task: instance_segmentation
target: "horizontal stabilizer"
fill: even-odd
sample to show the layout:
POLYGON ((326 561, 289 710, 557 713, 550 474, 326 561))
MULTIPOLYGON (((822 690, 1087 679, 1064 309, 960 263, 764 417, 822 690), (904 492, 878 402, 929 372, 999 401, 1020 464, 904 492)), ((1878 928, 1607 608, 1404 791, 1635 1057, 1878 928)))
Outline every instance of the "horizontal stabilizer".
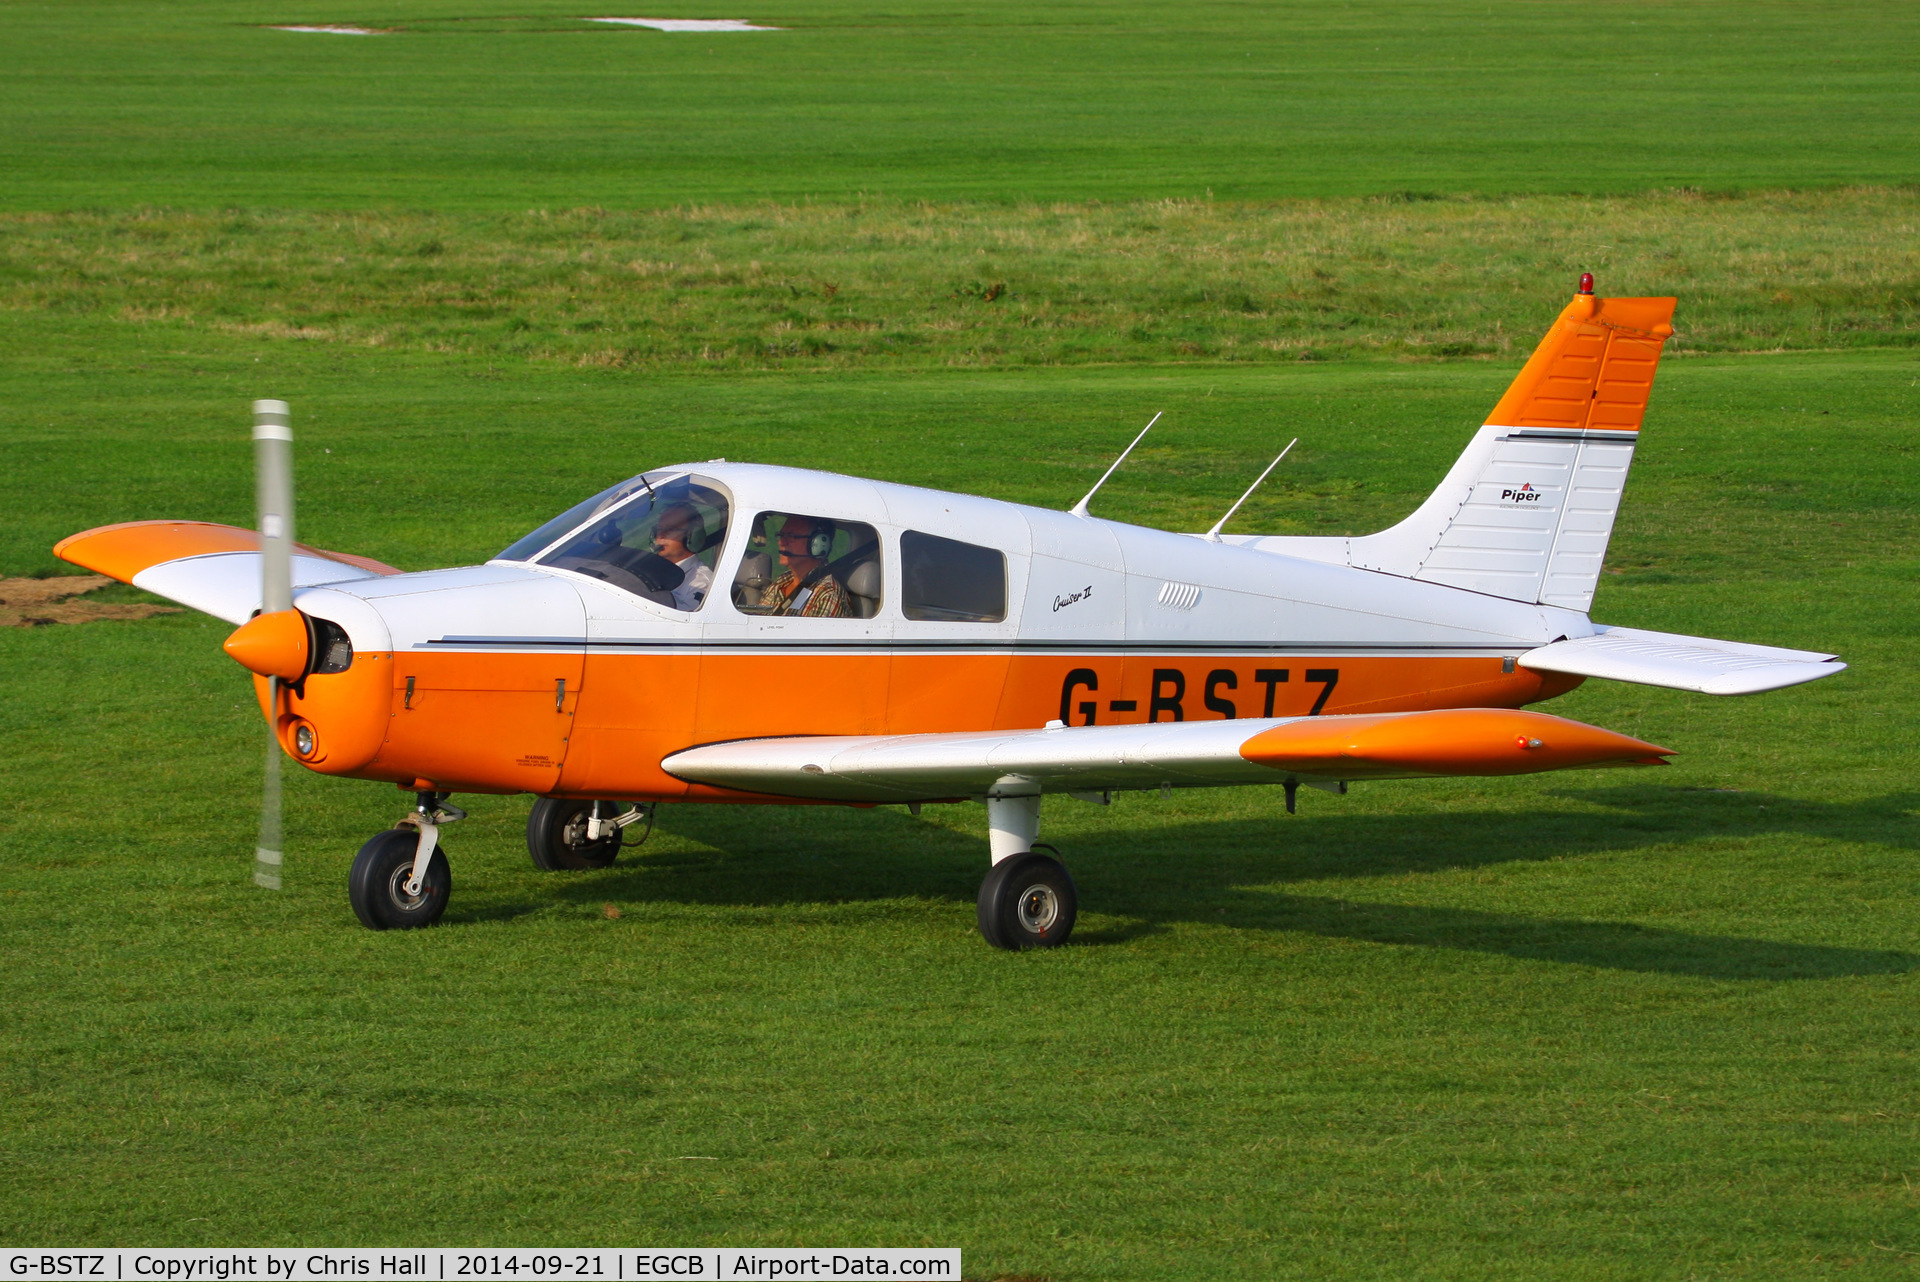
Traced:
POLYGON ((1835 655, 1626 628, 1600 628, 1596 635, 1555 642, 1520 655, 1519 665, 1537 671, 1564 673, 1718 695, 1752 694, 1798 684, 1829 676, 1846 668, 1835 655))
MULTIPOLYGON (((261 606, 262 577, 258 534, 249 529, 205 522, 179 521, 142 521, 102 527, 67 537, 53 548, 59 557, 235 624, 243 623, 261 606)), ((292 586, 296 588, 401 573, 397 569, 371 559, 294 544, 292 586)))
POLYGON ((1494 776, 1593 766, 1656 764, 1670 751, 1624 735, 1546 714, 1512 709, 1457 709, 1392 714, 1231 720, 885 736, 812 736, 743 740, 692 748, 666 757, 661 767, 680 779, 744 792, 842 802, 890 802, 978 796, 1010 788, 1030 792, 1090 791, 1283 783, 1295 777, 1335 780, 1435 776, 1494 776))

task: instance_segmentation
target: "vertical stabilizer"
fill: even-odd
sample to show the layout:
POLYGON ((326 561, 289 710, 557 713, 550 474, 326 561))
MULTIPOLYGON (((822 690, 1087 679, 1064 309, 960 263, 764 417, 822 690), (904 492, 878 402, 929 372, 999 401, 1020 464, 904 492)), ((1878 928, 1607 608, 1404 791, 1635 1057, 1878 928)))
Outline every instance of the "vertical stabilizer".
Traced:
POLYGON ((1558 318, 1439 488, 1409 518, 1379 534, 1343 540, 1257 539, 1263 549, 1333 560, 1365 568, 1521 601, 1586 611, 1591 604, 1665 339, 1670 335, 1675 298, 1595 298, 1585 277, 1583 287, 1558 318))

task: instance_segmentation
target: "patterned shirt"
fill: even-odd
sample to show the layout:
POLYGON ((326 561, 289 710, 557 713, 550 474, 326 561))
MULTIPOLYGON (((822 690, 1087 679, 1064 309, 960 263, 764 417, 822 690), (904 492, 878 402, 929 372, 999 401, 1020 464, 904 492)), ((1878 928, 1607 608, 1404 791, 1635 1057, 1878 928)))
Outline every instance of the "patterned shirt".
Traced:
POLYGON ((790 568, 782 571, 769 587, 763 601, 772 607, 770 614, 841 618, 854 617, 851 601, 841 584, 830 575, 823 575, 805 589, 799 589, 800 579, 790 568), (798 589, 807 593, 799 609, 792 608, 792 598, 798 589))

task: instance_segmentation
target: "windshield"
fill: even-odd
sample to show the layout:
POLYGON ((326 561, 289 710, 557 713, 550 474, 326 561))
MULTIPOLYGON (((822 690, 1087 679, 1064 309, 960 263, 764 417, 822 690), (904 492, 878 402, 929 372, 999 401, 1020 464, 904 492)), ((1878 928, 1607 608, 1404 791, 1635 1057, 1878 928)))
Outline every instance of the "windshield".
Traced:
POLYGON ((587 526, 539 559, 537 563, 587 575, 671 609, 690 612, 703 606, 726 533, 730 507, 724 492, 711 482, 698 477, 680 476, 647 484, 602 508, 589 508, 587 526))
POLYGON ((650 478, 643 474, 619 483, 580 503, 548 521, 510 545, 496 556, 494 560, 529 561, 557 540, 594 516, 604 512, 647 487, 650 478))

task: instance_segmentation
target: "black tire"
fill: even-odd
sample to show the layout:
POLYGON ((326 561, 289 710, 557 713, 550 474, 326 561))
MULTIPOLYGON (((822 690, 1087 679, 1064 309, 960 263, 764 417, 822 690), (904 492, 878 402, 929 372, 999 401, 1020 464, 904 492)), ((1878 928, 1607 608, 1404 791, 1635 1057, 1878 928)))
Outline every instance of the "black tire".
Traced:
POLYGON ((978 899, 978 924, 983 937, 994 947, 1010 950, 1059 947, 1069 940, 1077 914, 1077 893, 1070 875, 1060 861, 1032 851, 1007 858, 993 867, 982 884, 978 899))
POLYGON ((584 870, 604 868, 614 864, 622 845, 622 831, 616 831, 602 836, 598 841, 588 842, 584 834, 590 808, 596 804, 609 807, 602 815, 610 818, 614 803, 569 799, 540 798, 534 803, 527 824, 527 846, 534 866, 543 871, 584 870))
POLYGON ((425 928, 437 922, 446 909, 451 889, 450 867, 443 848, 436 848, 430 857, 419 896, 407 896, 404 886, 410 876, 418 843, 418 831, 412 827, 383 831, 364 844, 353 863, 349 879, 349 898, 357 918, 370 930, 425 928))

